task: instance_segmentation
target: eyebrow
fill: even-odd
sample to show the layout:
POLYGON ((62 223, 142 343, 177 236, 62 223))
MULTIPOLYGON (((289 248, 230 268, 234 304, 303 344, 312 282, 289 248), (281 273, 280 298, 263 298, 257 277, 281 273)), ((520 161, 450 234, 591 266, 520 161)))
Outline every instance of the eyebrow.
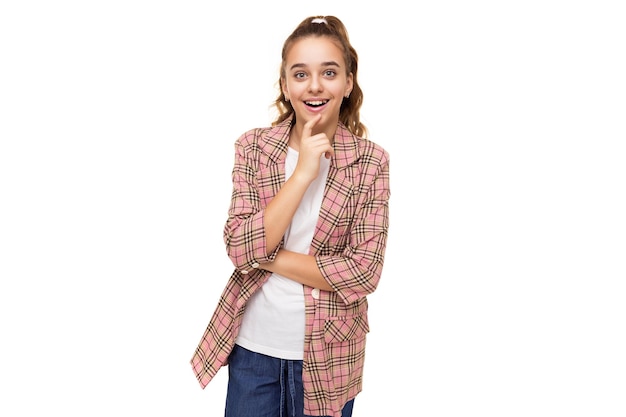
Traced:
MULTIPOLYGON (((325 67, 334 66, 339 68, 341 67, 337 62, 333 61, 325 61, 327 62, 322 62, 321 66, 325 67)), ((307 67, 307 65, 303 63, 299 63, 292 65, 290 68, 290 70, 292 70, 296 68, 303 68, 307 67)))

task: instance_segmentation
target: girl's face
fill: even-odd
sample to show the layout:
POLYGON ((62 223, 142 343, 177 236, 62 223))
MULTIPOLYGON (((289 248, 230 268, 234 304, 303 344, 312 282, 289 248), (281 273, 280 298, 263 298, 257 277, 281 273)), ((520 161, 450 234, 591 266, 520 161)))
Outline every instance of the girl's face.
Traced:
POLYGON ((284 95, 291 103, 296 114, 296 120, 298 124, 303 124, 318 114, 322 113, 322 117, 313 131, 334 131, 338 122, 341 105, 345 96, 351 92, 353 84, 353 74, 348 74, 342 51, 333 40, 325 36, 319 37, 314 36, 301 39, 293 43, 286 56, 285 65, 285 77, 281 82, 284 95))

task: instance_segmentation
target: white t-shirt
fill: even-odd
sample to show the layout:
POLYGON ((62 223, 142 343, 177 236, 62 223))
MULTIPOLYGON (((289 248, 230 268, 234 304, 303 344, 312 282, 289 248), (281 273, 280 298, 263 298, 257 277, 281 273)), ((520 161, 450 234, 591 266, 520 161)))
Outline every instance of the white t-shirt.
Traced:
MULTIPOLYGON (((247 304, 241 328, 236 341, 238 345, 255 352, 282 359, 303 360, 305 321, 305 311, 303 285, 273 272, 265 284, 251 298, 247 304)), ((285 234, 284 248, 291 251, 308 254, 318 218, 329 168, 331 162, 322 155, 320 161, 320 170, 317 178, 310 184, 303 197, 285 234)), ((298 161, 298 152, 288 147, 285 165, 286 181, 292 174, 298 161)))

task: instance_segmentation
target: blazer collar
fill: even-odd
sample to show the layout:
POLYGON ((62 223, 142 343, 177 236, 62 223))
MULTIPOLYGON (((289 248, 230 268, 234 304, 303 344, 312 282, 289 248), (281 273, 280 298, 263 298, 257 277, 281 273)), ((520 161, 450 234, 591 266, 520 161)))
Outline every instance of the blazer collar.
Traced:
MULTIPOLYGON (((332 163, 338 170, 349 166, 355 162, 359 157, 358 149, 358 138, 353 134, 339 121, 334 140, 334 149, 335 155, 332 159, 332 163)), ((265 142, 261 145, 263 150, 270 158, 276 162, 284 159, 286 154, 291 126, 293 119, 293 115, 284 121, 270 128, 266 136, 265 142)))

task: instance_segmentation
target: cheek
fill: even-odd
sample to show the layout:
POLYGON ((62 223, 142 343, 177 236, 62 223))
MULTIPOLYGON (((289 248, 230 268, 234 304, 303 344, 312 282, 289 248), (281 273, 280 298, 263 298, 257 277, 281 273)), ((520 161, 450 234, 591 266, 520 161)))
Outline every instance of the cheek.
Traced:
POLYGON ((285 90, 289 92, 290 95, 294 95, 298 94, 299 89, 297 84, 292 82, 287 82, 285 85, 285 90))

